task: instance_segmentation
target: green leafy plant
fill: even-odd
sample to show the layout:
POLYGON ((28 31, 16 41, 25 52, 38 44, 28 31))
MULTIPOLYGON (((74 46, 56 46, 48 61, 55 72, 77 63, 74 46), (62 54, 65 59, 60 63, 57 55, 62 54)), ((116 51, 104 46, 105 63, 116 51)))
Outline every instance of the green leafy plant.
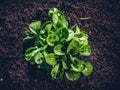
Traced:
POLYGON ((58 81, 62 79, 65 74, 67 78, 68 79, 73 81, 79 79, 82 75, 87 76, 89 76, 93 70, 93 67, 91 63, 90 62, 86 62, 77 58, 77 56, 89 56, 91 52, 91 47, 88 43, 88 35, 86 31, 81 31, 76 23, 76 25, 75 25, 71 28, 68 27, 68 23, 63 14, 56 8, 51 8, 48 13, 48 16, 50 21, 46 21, 45 23, 41 24, 41 21, 32 22, 29 26, 29 27, 30 28, 23 33, 27 36, 23 39, 26 40, 34 40, 33 46, 27 49, 25 53, 25 59, 28 61, 34 61, 37 65, 38 63, 38 68, 43 69, 48 71, 48 72, 51 76, 53 80, 57 80, 58 81))

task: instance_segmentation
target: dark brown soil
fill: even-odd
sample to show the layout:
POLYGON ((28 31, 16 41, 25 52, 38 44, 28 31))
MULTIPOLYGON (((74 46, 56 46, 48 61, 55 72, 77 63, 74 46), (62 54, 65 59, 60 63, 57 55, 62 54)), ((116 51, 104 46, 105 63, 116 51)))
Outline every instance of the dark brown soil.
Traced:
POLYGON ((120 8, 120 1, 118 0, 0 0, 0 90, 120 90, 120 21, 120 12, 119 14, 120 8), (24 51, 29 45, 29 43, 23 43, 23 37, 24 39, 23 31, 27 29, 29 24, 30 23, 37 20, 41 20, 43 22, 47 20, 48 20, 47 14, 48 10, 52 7, 56 7, 62 11, 65 15, 70 24, 70 27, 75 24, 78 23, 80 28, 85 30, 89 32, 89 41, 92 47, 92 54, 88 57, 83 57, 87 62, 87 60, 93 63, 94 69, 93 73, 88 77, 83 77, 77 81, 73 82, 70 81, 65 78, 60 82, 58 83, 52 81, 45 71, 40 70, 36 68, 35 64, 26 62, 24 58, 24 51), (87 20, 82 20, 79 18, 83 18, 84 17, 91 17, 91 19, 87 20))

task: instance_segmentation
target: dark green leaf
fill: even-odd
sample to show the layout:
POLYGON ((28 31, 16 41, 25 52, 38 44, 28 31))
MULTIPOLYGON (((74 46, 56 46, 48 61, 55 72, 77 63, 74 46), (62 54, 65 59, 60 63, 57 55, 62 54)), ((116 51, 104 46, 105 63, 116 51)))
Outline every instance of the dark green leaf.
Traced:
POLYGON ((67 28, 61 27, 63 28, 59 28, 55 31, 55 35, 56 33, 60 38, 60 42, 63 42, 67 40, 69 33, 67 28))
POLYGON ((52 79, 57 80, 61 80, 63 76, 64 70, 61 66, 60 68, 60 64, 56 64, 53 68, 51 72, 51 75, 52 79))
POLYGON ((32 58, 36 55, 35 54, 40 50, 35 47, 30 47, 32 48, 28 48, 25 53, 25 58, 28 62, 29 61, 32 59, 34 59, 32 58))
POLYGON ((67 70, 68 68, 67 64, 67 60, 66 56, 62 56, 62 64, 63 68, 67 70))
POLYGON ((74 39, 72 39, 72 40, 68 46, 67 49, 67 53, 70 52, 73 54, 77 54, 79 51, 80 44, 79 41, 78 41, 74 39))

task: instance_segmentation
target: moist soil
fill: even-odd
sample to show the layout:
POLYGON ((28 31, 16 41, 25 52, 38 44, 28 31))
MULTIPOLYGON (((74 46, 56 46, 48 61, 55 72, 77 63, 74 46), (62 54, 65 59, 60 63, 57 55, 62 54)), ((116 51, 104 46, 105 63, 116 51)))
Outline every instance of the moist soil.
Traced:
POLYGON ((0 0, 0 90, 120 90, 120 21, 120 12, 119 14, 120 8, 120 1, 118 0, 0 0), (65 16, 69 23, 69 27, 77 23, 81 29, 82 30, 86 30, 89 34, 89 42, 92 47, 92 52, 90 56, 88 57, 79 57, 86 61, 90 61, 93 65, 94 66, 94 70, 92 74, 88 77, 82 77, 78 80, 73 82, 68 80, 64 77, 62 81, 60 82, 56 82, 51 80, 49 75, 44 71, 39 69, 37 69, 37 65, 31 62, 29 62, 25 61, 24 57, 24 53, 27 47, 28 48, 31 44, 31 42, 24 42, 23 39, 25 37, 23 33, 28 27, 28 25, 32 22, 38 20, 42 20, 40 21, 44 22, 48 19, 47 14, 48 10, 53 7, 55 7, 62 11, 65 15, 65 16), (90 17, 90 18, 86 20, 82 20, 81 18, 85 18, 86 17, 90 17))

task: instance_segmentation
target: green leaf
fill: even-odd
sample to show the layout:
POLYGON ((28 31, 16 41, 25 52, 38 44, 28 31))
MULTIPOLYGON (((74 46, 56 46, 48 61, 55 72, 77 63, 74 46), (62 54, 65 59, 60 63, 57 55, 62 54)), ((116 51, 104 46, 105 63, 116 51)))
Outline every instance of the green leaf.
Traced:
POLYGON ((79 37, 79 40, 87 40, 88 39, 88 35, 86 31, 81 31, 80 33, 76 33, 75 35, 78 39, 79 37))
POLYGON ((39 32, 41 24, 41 21, 35 21, 37 22, 32 22, 29 26, 30 31, 35 34, 37 34, 39 32))
POLYGON ((63 76, 64 72, 64 70, 61 66, 60 68, 60 64, 56 64, 53 68, 51 72, 51 76, 53 80, 61 80, 63 76))
POLYGON ((29 61, 32 59, 34 59, 32 58, 36 55, 35 54, 40 50, 35 47, 30 47, 32 48, 28 48, 25 53, 25 58, 28 62, 29 61))
POLYGON ((63 56, 62 57, 62 65, 65 70, 69 69, 68 68, 67 63, 67 59, 65 55, 63 56))
POLYGON ((45 57, 46 61, 49 65, 55 65, 57 63, 55 54, 53 53, 49 53, 51 54, 47 54, 45 57))
POLYGON ((25 40, 29 40, 37 37, 29 30, 27 30, 23 32, 26 36, 24 39, 25 40))
POLYGON ((88 45, 88 40, 87 39, 85 40, 79 40, 81 46, 82 45, 88 45))
POLYGON ((81 75, 81 74, 77 72, 67 72, 65 73, 68 80, 74 81, 79 79, 81 75))
POLYGON ((91 53, 91 46, 89 45, 85 45, 81 46, 79 50, 80 50, 80 55, 87 56, 89 56, 91 53))
POLYGON ((64 16, 60 11, 56 11, 53 15, 52 18, 54 25, 53 25, 55 29, 57 28, 64 27, 68 28, 68 23, 64 16))
POLYGON ((73 64, 70 64, 71 68, 71 71, 80 72, 84 69, 84 62, 79 60, 76 60, 76 58, 73 64))
POLYGON ((51 20, 53 15, 56 11, 60 11, 56 8, 51 8, 48 13, 48 16, 51 20))
POLYGON ((65 55, 65 54, 62 50, 63 45, 59 44, 55 46, 54 49, 54 53, 58 55, 65 55))
POLYGON ((29 40, 35 38, 34 36, 27 36, 23 39, 25 40, 29 40))
POLYGON ((85 68, 82 72, 84 76, 88 76, 92 73, 93 69, 93 67, 91 63, 90 62, 86 62, 85 64, 85 68))
POLYGON ((34 35, 29 29, 23 32, 26 36, 33 35, 34 35))
POLYGON ((47 41, 48 45, 53 46, 59 41, 59 39, 58 35, 53 34, 49 34, 47 38, 47 41))
POLYGON ((48 35, 50 33, 52 26, 52 22, 50 21, 46 21, 42 26, 42 30, 43 30, 46 32, 44 33, 48 35))
POLYGON ((75 32, 73 33, 79 34, 80 32, 80 30, 77 24, 75 24, 71 29, 75 32))
POLYGON ((62 28, 58 28, 55 32, 55 34, 57 34, 60 38, 60 42, 63 42, 67 40, 69 33, 68 34, 68 29, 63 27, 62 28))
POLYGON ((34 59, 37 64, 41 64, 43 62, 44 58, 44 57, 41 52, 38 52, 38 54, 37 52, 34 58, 34 59))
POLYGON ((77 58, 72 56, 70 53, 70 60, 73 64, 77 58))
POLYGON ((73 54, 77 54, 79 51, 80 44, 79 41, 78 41, 74 39, 72 39, 72 40, 68 46, 67 49, 67 53, 70 52, 73 54))
POLYGON ((66 41, 70 41, 74 36, 74 32, 71 30, 67 30, 69 31, 69 35, 66 41))

